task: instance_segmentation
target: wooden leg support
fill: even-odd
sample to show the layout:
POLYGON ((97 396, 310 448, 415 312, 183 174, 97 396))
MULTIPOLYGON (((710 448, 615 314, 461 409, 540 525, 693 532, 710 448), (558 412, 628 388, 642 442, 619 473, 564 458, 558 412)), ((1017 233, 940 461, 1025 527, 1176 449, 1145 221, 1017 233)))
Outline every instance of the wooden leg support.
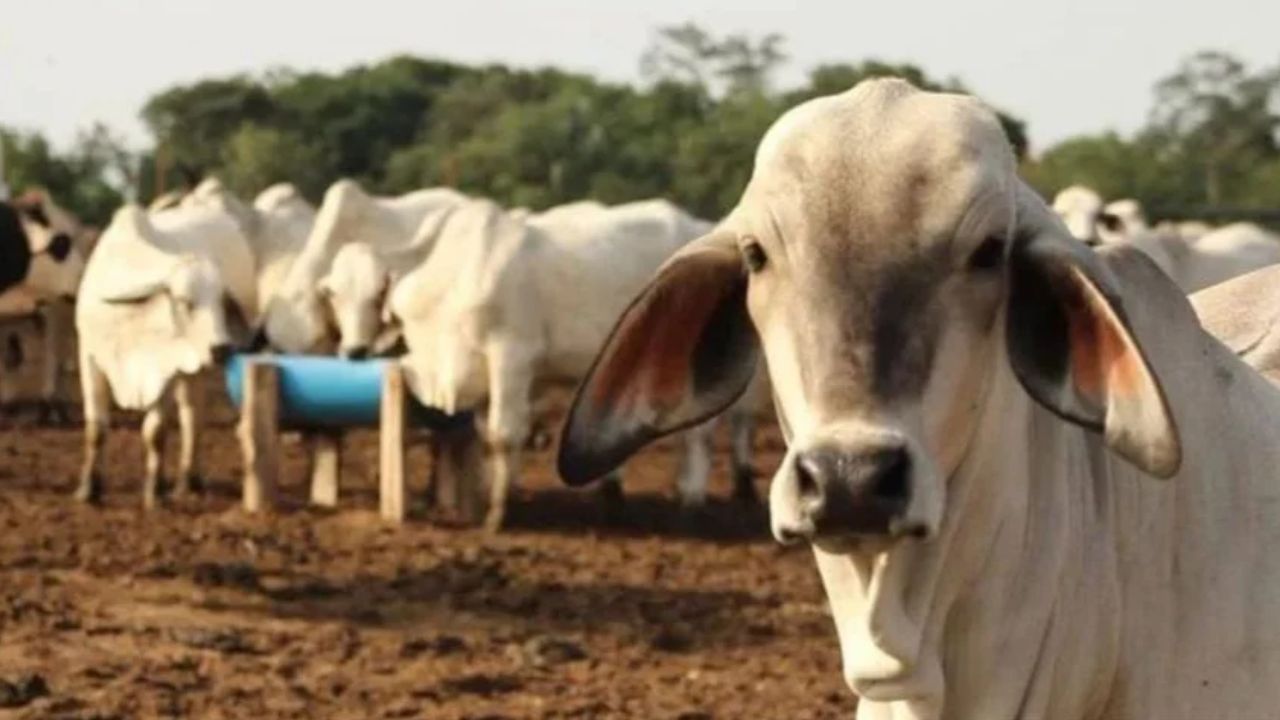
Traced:
POLYGON ((311 501, 314 505, 332 508, 337 506, 339 494, 339 478, 341 458, 341 434, 334 432, 318 432, 311 437, 312 464, 311 483, 311 501))
POLYGON ((245 369, 243 394, 244 398, 240 424, 238 428, 245 462, 245 476, 243 488, 243 508, 250 513, 274 510, 276 501, 276 481, 279 465, 279 380, 277 367, 268 362, 249 362, 245 369))
POLYGON ((380 435, 380 514, 384 520, 397 524, 403 523, 406 517, 405 458, 406 392, 402 369, 395 362, 387 364, 382 387, 380 435))

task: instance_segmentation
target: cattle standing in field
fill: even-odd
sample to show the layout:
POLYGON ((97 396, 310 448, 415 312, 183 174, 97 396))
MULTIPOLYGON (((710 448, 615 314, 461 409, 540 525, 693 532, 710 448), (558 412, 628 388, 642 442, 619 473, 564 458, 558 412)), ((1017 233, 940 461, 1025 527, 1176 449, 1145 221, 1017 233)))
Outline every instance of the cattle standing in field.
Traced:
POLYGON ((151 508, 157 503, 170 401, 176 400, 182 432, 177 492, 188 492, 199 487, 197 447, 200 408, 193 397, 192 377, 229 355, 235 343, 246 339, 256 306, 252 252, 238 222, 217 207, 181 207, 150 215, 133 204, 118 210, 88 265, 75 312, 80 338, 80 367, 85 413, 85 455, 77 498, 94 502, 100 497, 99 454, 108 425, 111 401, 122 408, 145 411, 142 432, 146 453, 144 505, 151 508))
POLYGON ((513 216, 489 201, 472 200, 458 207, 447 219, 426 262, 396 285, 391 300, 392 313, 401 322, 409 352, 404 359, 409 386, 420 401, 449 413, 487 406, 485 434, 490 457, 490 499, 486 527, 496 530, 503 522, 508 490, 517 480, 522 450, 534 419, 535 386, 557 382, 574 382, 585 374, 595 351, 627 299, 672 252, 711 227, 664 201, 647 201, 608 208, 584 202, 564 211, 526 219, 513 216))
POLYGON ((1186 297, 1144 254, 1124 246, 1093 252, 1074 239, 1023 181, 994 113, 971 97, 921 92, 903 81, 879 80, 793 108, 765 134, 743 200, 719 228, 670 259, 620 319, 574 402, 562 441, 559 469, 570 483, 600 476, 651 439, 716 413, 740 393, 764 357, 789 450, 770 488, 771 525, 780 541, 811 542, 839 635, 847 683, 860 695, 859 718, 1203 719, 1272 717, 1280 705, 1280 447, 1280 391, 1201 329, 1186 297))
MULTIPOLYGON (((20 285, 0 300, 0 319, 9 324, 33 321, 42 339, 43 348, 39 409, 41 421, 68 421, 65 377, 74 348, 73 301, 83 273, 89 248, 83 239, 86 234, 73 216, 56 204, 46 191, 30 190, 9 205, 18 221, 15 238, 22 238, 29 246, 31 258, 20 285)), ((0 401, 11 405, 17 392, 11 376, 19 372, 26 356, 15 328, 7 335, 6 345, 10 350, 7 370, 0 382, 0 401)))
POLYGON ((391 199, 367 195, 354 181, 340 180, 327 191, 308 239, 275 295, 269 300, 265 320, 266 338, 274 348, 287 352, 316 352, 332 339, 325 300, 320 290, 320 282, 329 271, 335 257, 344 245, 354 242, 367 243, 380 252, 393 252, 410 242, 428 214, 456 205, 466 197, 453 190, 444 188, 421 190, 391 199))
POLYGON ((1139 204, 1133 200, 1117 201, 1104 206, 1096 192, 1081 186, 1074 186, 1061 191, 1054 200, 1054 208, 1073 236, 1092 245, 1130 244, 1145 253, 1188 294, 1265 266, 1280 263, 1280 238, 1251 223, 1237 223, 1214 230, 1187 227, 1150 229, 1139 204))

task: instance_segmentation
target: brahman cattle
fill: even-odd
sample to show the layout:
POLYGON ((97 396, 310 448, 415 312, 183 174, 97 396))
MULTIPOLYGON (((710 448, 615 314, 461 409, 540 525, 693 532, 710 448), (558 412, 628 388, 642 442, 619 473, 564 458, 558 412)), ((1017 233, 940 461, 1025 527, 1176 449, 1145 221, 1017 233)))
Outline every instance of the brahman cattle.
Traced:
POLYGON ((352 180, 340 180, 326 192, 308 239, 273 297, 269 298, 265 319, 266 338, 275 349, 287 352, 314 352, 325 348, 326 343, 333 340, 330 319, 332 302, 326 303, 321 291, 321 281, 330 270, 335 257, 343 246, 355 242, 367 243, 383 257, 404 251, 412 255, 412 242, 427 215, 456 205, 466 197, 451 189, 441 188, 422 190, 392 198, 375 197, 367 194, 352 180))
POLYGON ((1148 228, 1141 206, 1135 200, 1122 200, 1103 206, 1101 198, 1096 192, 1081 186, 1072 186, 1059 193, 1054 199, 1054 208, 1073 236, 1091 245, 1132 245, 1146 254, 1188 294, 1265 266, 1280 263, 1280 238, 1251 223, 1238 223, 1206 232, 1165 227, 1148 228))
POLYGON ((404 359, 409 386, 421 402, 449 413, 487 407, 485 437, 490 454, 488 529, 498 529, 503 522, 508 490, 517 480, 521 454, 534 417, 535 387, 554 382, 575 382, 586 374, 596 350, 629 297, 670 254, 711 227, 665 201, 654 200, 609 207, 586 203, 544 216, 516 217, 488 200, 470 200, 450 213, 426 262, 396 284, 391 297, 391 312, 402 325, 408 352, 404 359))
POLYGON ((811 543, 835 621, 847 682, 861 697, 859 719, 1005 718, 1175 720, 1274 717, 1280 699, 1280 391, 1201 328, 1185 295, 1142 253, 1124 246, 1092 251, 1075 239, 1016 173, 1016 162, 993 111, 971 97, 920 91, 900 80, 876 80, 790 110, 766 133, 741 202, 717 230, 676 253, 622 315, 573 402, 560 448, 559 471, 572 484, 602 476, 648 441, 712 415, 733 401, 765 358, 788 451, 770 489, 771 523, 779 541, 811 543))
MULTIPOLYGON (((19 237, 29 246, 30 261, 26 266, 15 264, 13 272, 25 266, 21 284, 0 296, 0 321, 7 325, 30 323, 36 328, 43 345, 40 372, 39 412, 41 421, 68 421, 65 375, 71 360, 74 339, 73 308, 74 297, 83 273, 89 248, 84 239, 87 234, 73 215, 57 205, 49 194, 41 189, 31 189, 8 205, 18 222, 6 231, 6 245, 19 237)), ((9 406, 15 399, 17 389, 13 376, 19 372, 26 356, 17 329, 11 327, 6 340, 8 351, 7 371, 0 379, 0 401, 9 406)))
POLYGON ((151 508, 158 500, 170 399, 176 399, 182 432, 178 492, 194 491, 199 485, 197 446, 200 409, 193 396, 192 377, 227 356, 237 343, 246 341, 256 306, 252 252, 239 224, 219 207, 184 206, 150 215, 134 204, 118 209, 89 263, 76 307, 76 322, 80 337, 80 367, 85 419, 85 456, 76 498, 94 503, 101 493, 98 463, 112 399, 122 408, 145 411, 142 431, 146 454, 144 505, 151 508))

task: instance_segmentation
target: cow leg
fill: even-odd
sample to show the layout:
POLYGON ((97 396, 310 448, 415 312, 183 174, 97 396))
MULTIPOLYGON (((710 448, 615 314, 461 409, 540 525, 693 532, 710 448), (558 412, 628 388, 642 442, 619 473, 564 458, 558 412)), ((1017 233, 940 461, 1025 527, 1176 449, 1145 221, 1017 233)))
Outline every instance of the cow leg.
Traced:
POLYGON ((752 464, 755 428, 755 414, 742 410, 730 412, 731 456, 734 485, 733 496, 736 500, 751 504, 757 504, 760 500, 755 484, 755 470, 752 464))
POLYGON ((4 339, 3 356, 3 372, 0 372, 0 405, 5 415, 12 415, 16 412, 15 403, 17 398, 18 380, 25 358, 21 338, 17 332, 7 332, 4 339))
POLYGON ((487 421, 487 447, 489 458, 490 503, 484 525, 486 530, 493 532, 500 530, 504 522, 509 491, 518 479, 522 450, 529 433, 531 421, 530 393, 533 379, 532 362, 513 348, 501 348, 490 354, 489 370, 490 406, 487 421))
POLYGON ((202 491, 205 486, 200 471, 198 448, 201 428, 202 412, 201 400, 193 377, 181 377, 176 380, 175 395, 180 435, 179 473, 175 494, 181 496, 202 491))
POLYGON ((431 480, 432 487, 429 492, 438 507, 453 513, 467 523, 479 523, 485 511, 483 492, 486 469, 484 445, 474 422, 469 419, 455 426, 432 431, 432 450, 434 457, 431 480))
POLYGON ((162 483, 165 438, 167 426, 167 397, 162 397, 158 402, 146 411, 142 426, 142 436, 146 455, 145 460, 145 474, 143 500, 144 509, 153 509, 157 505, 162 483))
POLYGON ((713 419, 684 431, 681 439, 684 445, 684 453, 681 459, 677 477, 677 490, 681 505, 684 509, 693 509, 705 505, 708 481, 712 468, 713 438, 717 420, 713 419))
POLYGON ((64 395, 63 370, 68 348, 68 341, 74 331, 73 308, 69 301, 59 300, 44 307, 41 312, 44 317, 43 330, 43 354, 39 419, 40 424, 61 425, 69 424, 70 419, 64 395))
POLYGON ((96 367, 91 358, 82 356, 80 360, 80 373, 82 388, 84 415, 84 456, 75 498, 82 502, 95 504, 101 500, 101 480, 98 470, 99 459, 110 420, 110 406, 109 389, 105 375, 96 367))

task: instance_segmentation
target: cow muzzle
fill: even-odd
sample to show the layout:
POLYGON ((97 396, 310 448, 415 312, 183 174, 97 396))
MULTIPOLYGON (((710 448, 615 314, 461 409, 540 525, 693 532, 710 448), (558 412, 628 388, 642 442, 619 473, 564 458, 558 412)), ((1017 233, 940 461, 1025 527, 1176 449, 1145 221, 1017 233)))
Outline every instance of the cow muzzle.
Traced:
POLYGON ((843 539, 921 537, 928 533, 924 525, 906 520, 912 497, 912 458, 905 445, 887 445, 850 449, 821 445, 794 453, 775 478, 770 497, 773 532, 777 540, 785 544, 843 539))
POLYGON ((220 343, 210 347, 210 355, 214 363, 220 364, 224 364, 230 359, 234 352, 235 348, 229 343, 220 343))

